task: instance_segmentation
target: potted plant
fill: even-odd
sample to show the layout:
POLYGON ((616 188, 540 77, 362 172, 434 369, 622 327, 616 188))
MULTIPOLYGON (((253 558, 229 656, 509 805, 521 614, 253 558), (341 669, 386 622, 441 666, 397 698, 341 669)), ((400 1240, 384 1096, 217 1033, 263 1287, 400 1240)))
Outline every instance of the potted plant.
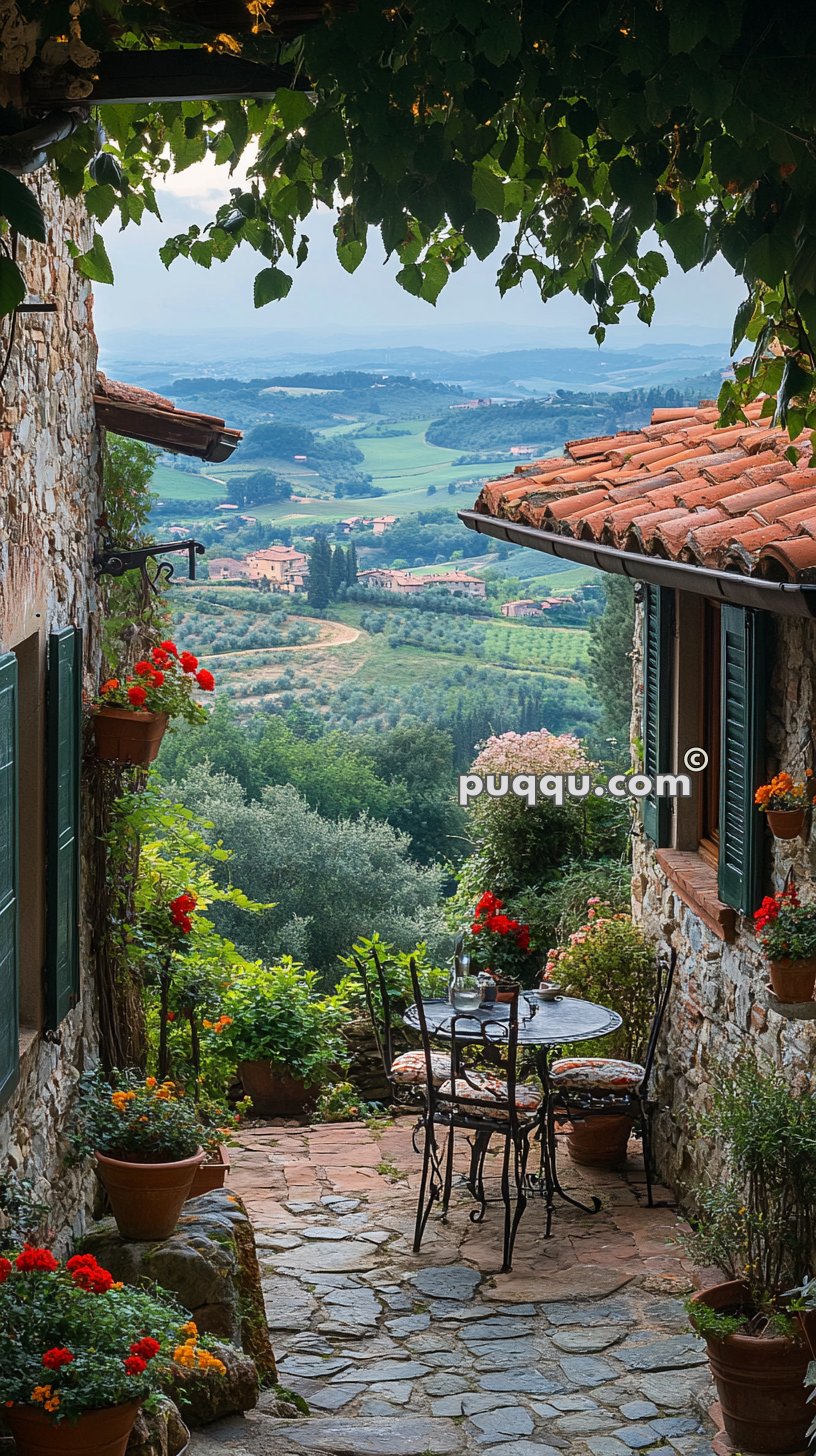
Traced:
POLYGON ((239 1102, 233 1111, 220 1102, 200 1097, 197 1106, 198 1115, 201 1126, 201 1141, 205 1156, 204 1160, 195 1171, 188 1199, 225 1187, 231 1166, 229 1149, 234 1140, 234 1133, 249 1105, 248 1099, 239 1102))
POLYGON ((796 781, 785 771, 776 774, 769 783, 760 786, 755 793, 755 803, 766 816, 769 828, 776 839, 789 840, 799 837, 803 830, 806 809, 812 800, 809 781, 812 777, 812 771, 808 769, 805 781, 796 781))
POLYGON ((196 1169, 204 1160, 202 1128, 194 1105, 171 1080, 160 1083, 153 1077, 142 1079, 131 1073, 118 1074, 112 1083, 98 1071, 82 1078, 70 1132, 75 1158, 93 1154, 121 1236, 135 1240, 161 1240, 170 1236, 190 1190, 196 1169))
POLYGON ((170 718, 180 717, 191 723, 203 722, 206 717, 205 709, 192 697, 196 687, 205 692, 213 691, 215 684, 210 670, 199 668, 198 659, 188 651, 179 653, 173 641, 165 641, 152 649, 149 656, 136 663, 130 675, 109 677, 102 685, 99 696, 92 708, 97 758, 144 766, 155 760, 170 718))
POLYGON ((816 904, 801 905, 795 884, 791 882, 782 892, 765 898, 754 916, 756 931, 769 963, 772 990, 779 1000, 788 1003, 804 1002, 812 999, 816 982, 816 904))
POLYGON ((200 1343, 195 1325, 167 1300, 117 1282, 90 1254, 75 1255, 62 1264, 49 1249, 28 1246, 0 1258, 0 1403, 19 1456, 123 1456, 140 1404, 172 1384, 176 1363, 225 1373, 225 1366, 200 1343))
MULTIPOLYGON (((556 980, 566 993, 609 1006, 623 1017, 623 1027, 609 1038, 580 1044, 575 1050, 579 1059, 599 1058, 638 1063, 645 1052, 655 1005, 655 967, 654 950, 627 912, 614 911, 597 896, 588 898, 584 923, 570 935, 565 945, 548 951, 543 984, 556 980)), ((626 1160, 634 1119, 632 1111, 620 1110, 577 1117, 567 1133, 567 1148, 574 1162, 589 1166, 617 1166, 626 1160)), ((591 1090, 591 1070, 587 1090, 591 1090)))
POLYGON ((530 950, 530 927, 506 913, 504 900, 487 890, 476 903, 470 930, 470 946, 474 960, 493 976, 497 984, 497 1002, 510 1002, 518 991, 524 977, 534 970, 535 960, 530 950))
POLYGON ((804 1384, 816 1332, 812 1316, 801 1312, 803 1302, 790 1292, 812 1274, 816 1196, 816 1099, 808 1093, 796 1097, 780 1070, 762 1071, 748 1056, 720 1070, 715 1078, 710 1111, 698 1121, 698 1131, 723 1158, 723 1165, 711 1158, 709 1174, 694 1191, 696 1209, 695 1229, 686 1242, 696 1263, 721 1269, 727 1280, 694 1294, 688 1306, 692 1323, 705 1340, 728 1436, 736 1449, 759 1453, 793 1453, 806 1449, 809 1417, 804 1384))
POLYGON ((222 1000, 230 1021, 221 1039, 232 1048, 244 1091, 251 1099, 254 1112, 260 1116, 298 1116, 315 1105, 322 1085, 347 1065, 348 1053, 342 1032, 349 1015, 343 995, 320 995, 317 986, 317 973, 303 968, 290 957, 283 957, 278 965, 268 968, 256 967, 240 975, 222 1000))

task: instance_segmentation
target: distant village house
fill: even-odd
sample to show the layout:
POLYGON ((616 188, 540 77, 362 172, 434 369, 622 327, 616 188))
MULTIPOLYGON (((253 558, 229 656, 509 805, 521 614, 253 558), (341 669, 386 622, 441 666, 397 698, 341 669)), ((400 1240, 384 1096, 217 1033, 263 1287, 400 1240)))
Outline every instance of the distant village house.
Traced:
POLYGON ((486 583, 480 578, 458 570, 420 575, 404 570, 384 568, 375 568, 357 573, 359 584, 377 589, 404 594, 414 594, 433 589, 446 591, 454 595, 481 598, 486 596, 486 583))
POLYGON ((245 563, 250 581, 268 580, 274 590, 292 593, 303 590, 308 576, 308 557, 303 553, 290 546, 276 545, 248 554, 245 563))

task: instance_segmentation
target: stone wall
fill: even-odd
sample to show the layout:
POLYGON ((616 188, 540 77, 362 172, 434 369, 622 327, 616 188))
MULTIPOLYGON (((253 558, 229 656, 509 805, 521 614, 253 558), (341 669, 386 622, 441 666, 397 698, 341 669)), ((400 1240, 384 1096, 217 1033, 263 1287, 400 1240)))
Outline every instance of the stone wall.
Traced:
MULTIPOLYGON (((46 169, 27 181, 38 193, 49 225, 45 244, 20 241, 19 259, 30 295, 57 303, 56 313, 19 315, 7 374, 0 390, 0 650, 30 645, 43 696, 47 638, 50 631, 70 625, 84 630, 85 690, 91 692, 98 681, 99 653, 98 599, 93 577, 94 523, 100 512, 99 444, 93 402, 97 350, 93 326, 91 288, 71 265, 66 238, 87 249, 93 235, 81 204, 61 200, 46 169)), ((81 1000, 51 1041, 40 1034, 36 1009, 41 997, 41 961, 32 949, 22 969, 23 1028, 19 1087, 0 1113, 0 1175, 10 1167, 33 1179, 37 1192, 50 1207, 53 1226, 62 1244, 82 1226, 88 1190, 79 1172, 64 1170, 59 1129, 77 1073, 94 1053, 95 1036, 87 909, 82 909, 81 1000)), ((8 322, 0 324, 0 362, 5 355, 8 322)), ((31 812, 31 801, 21 803, 22 813, 31 812)))
MULTIPOLYGON (((657 862, 653 845, 641 834, 634 845, 633 910, 649 937, 674 947, 677 952, 676 980, 656 1062, 654 1089, 660 1106, 654 1122, 658 1163, 664 1180, 681 1189, 710 1165, 711 1149, 688 1135, 689 1116, 705 1105, 714 1066, 747 1049, 785 1070, 794 1089, 810 1085, 816 1052, 816 1006, 782 1012, 773 1006, 765 992, 769 971, 749 918, 738 916, 735 942, 726 944, 677 896, 657 862)), ((779 617, 774 619, 774 652, 767 724, 767 776, 785 766, 799 777, 814 762, 813 729, 816 692, 816 623, 779 617)), ((785 845, 766 834, 768 892, 781 889, 791 864, 803 898, 814 898, 816 843, 797 840, 785 845)), ((640 675, 636 652, 635 707, 640 703, 640 675)))

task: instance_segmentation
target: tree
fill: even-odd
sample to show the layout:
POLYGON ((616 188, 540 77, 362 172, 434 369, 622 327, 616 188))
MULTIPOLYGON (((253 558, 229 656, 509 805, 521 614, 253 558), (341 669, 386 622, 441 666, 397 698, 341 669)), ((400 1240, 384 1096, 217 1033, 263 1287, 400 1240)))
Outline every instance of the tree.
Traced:
POLYGON ((605 575, 602 584, 605 600, 605 610, 591 621, 590 632, 588 680, 602 708, 602 720, 595 733, 595 738, 615 740, 616 751, 604 755, 622 763, 627 762, 632 706, 632 657, 635 614, 633 585, 628 579, 619 576, 605 575))
POLYGON ((308 600, 311 605, 321 610, 328 605, 331 594, 330 584, 331 548, 325 537, 318 535, 314 540, 310 554, 308 594, 308 600))
POLYGON ((348 565, 345 553, 342 546, 337 545, 331 554, 330 577, 330 594, 332 598, 336 597, 340 588, 347 584, 348 565))
POLYGON ((229 487, 230 493, 236 503, 245 506, 267 504, 290 498, 292 494, 292 484, 271 471, 259 470, 245 477, 236 476, 231 479, 229 487))
POLYGON ((376 932, 402 950, 410 950, 420 939, 430 939, 432 956, 447 955, 449 947, 437 910, 443 879, 438 869, 420 867, 411 860, 408 837, 365 816, 355 822, 325 820, 291 785, 264 789, 259 802, 248 803, 238 783, 222 775, 213 775, 206 766, 197 768, 183 784, 174 786, 174 793, 214 827, 208 832, 232 854, 222 882, 250 883, 256 900, 272 902, 274 907, 250 918, 228 904, 213 906, 212 917, 221 933, 233 939, 244 955, 271 960, 287 952, 322 971, 328 979, 337 972, 336 959, 362 937, 376 932))
MULTIPOLYGON (((27 125, 22 111, 42 84, 74 103, 92 94, 102 52, 125 51, 125 70, 147 49, 183 43, 188 65, 215 52, 279 68, 280 83, 273 100, 147 103, 99 109, 109 139, 102 150, 94 114, 59 141, 54 157, 57 181, 70 196, 84 188, 91 217, 103 221, 117 208, 124 225, 157 210, 153 179, 211 155, 232 167, 249 160, 248 181, 234 185, 209 224, 195 223, 163 245, 165 264, 183 255, 208 268, 245 244, 264 259, 253 288, 257 307, 287 295, 310 246, 301 225, 317 205, 340 205, 335 230, 338 258, 349 272, 360 266, 372 227, 398 262, 397 281, 407 291, 433 304, 454 271, 500 247, 502 221, 517 228, 497 270, 502 292, 531 278, 545 300, 569 289, 591 305, 597 340, 630 303, 648 323, 669 251, 685 271, 722 254, 747 287, 735 324, 733 348, 747 335, 756 352, 755 367, 724 386, 722 401, 728 419, 761 390, 779 391, 779 418, 793 430, 816 423, 810 400, 816 381, 816 220, 812 206, 816 161, 811 59, 816 47, 816 15, 812 8, 796 13, 750 0, 603 3, 588 11, 584 0, 546 6, 518 0, 484 0, 476 7, 436 0, 409 0, 397 8, 363 0, 314 25, 289 17, 288 46, 264 6, 178 7, 155 0, 89 0, 79 12, 66 1, 17 0, 22 40, 0 101, 12 111, 7 131, 27 125), (767 348, 776 335, 782 351, 778 358, 767 348)), ((37 198, 25 183, 4 173, 1 209, 13 229, 43 241, 47 230, 37 198)), ((0 311, 7 313, 25 296, 23 277, 10 257, 0 265, 0 311)), ((110 282, 113 272, 98 233, 76 266, 94 281, 110 282)))
POLYGON ((347 563, 346 584, 351 587, 357 583, 358 575, 358 569, 357 552, 355 544, 352 542, 349 546, 347 554, 347 563))

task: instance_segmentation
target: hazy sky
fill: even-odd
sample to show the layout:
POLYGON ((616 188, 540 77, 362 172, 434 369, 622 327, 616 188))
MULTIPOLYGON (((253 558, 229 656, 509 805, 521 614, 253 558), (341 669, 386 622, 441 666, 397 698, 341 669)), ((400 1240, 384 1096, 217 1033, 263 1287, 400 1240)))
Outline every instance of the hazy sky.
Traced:
MULTIPOLYGON (((171 179, 159 192, 162 223, 146 214, 144 225, 120 231, 112 217, 103 229, 117 284, 95 287, 99 340, 122 340, 125 332, 156 337, 242 330, 252 345, 269 343, 285 335, 289 346, 299 334, 311 348, 325 335, 334 348, 386 329, 395 331, 393 342, 424 343, 431 347, 479 346, 479 325, 487 326, 485 346, 494 346, 502 328, 508 331, 507 347, 523 344, 591 346, 587 331, 594 318, 584 301, 565 295, 544 306, 532 286, 514 290, 502 299, 494 282, 501 250, 483 264, 474 259, 449 282, 434 309, 405 293, 395 282, 396 261, 385 262, 377 234, 371 232, 368 257, 353 276, 346 275, 335 258, 331 215, 324 210, 307 220, 304 229, 311 239, 310 257, 297 274, 289 298, 255 311, 252 300, 252 279, 265 261, 244 246, 225 264, 215 263, 209 271, 180 259, 166 271, 157 254, 162 240, 193 222, 203 225, 212 214, 213 203, 227 196, 229 181, 204 162, 171 179)), ((646 344, 669 331, 674 339, 708 329, 728 340, 734 312, 746 288, 719 259, 703 272, 685 275, 676 267, 658 289, 654 329, 639 325, 630 307, 630 326, 617 337, 618 344, 646 344)))

